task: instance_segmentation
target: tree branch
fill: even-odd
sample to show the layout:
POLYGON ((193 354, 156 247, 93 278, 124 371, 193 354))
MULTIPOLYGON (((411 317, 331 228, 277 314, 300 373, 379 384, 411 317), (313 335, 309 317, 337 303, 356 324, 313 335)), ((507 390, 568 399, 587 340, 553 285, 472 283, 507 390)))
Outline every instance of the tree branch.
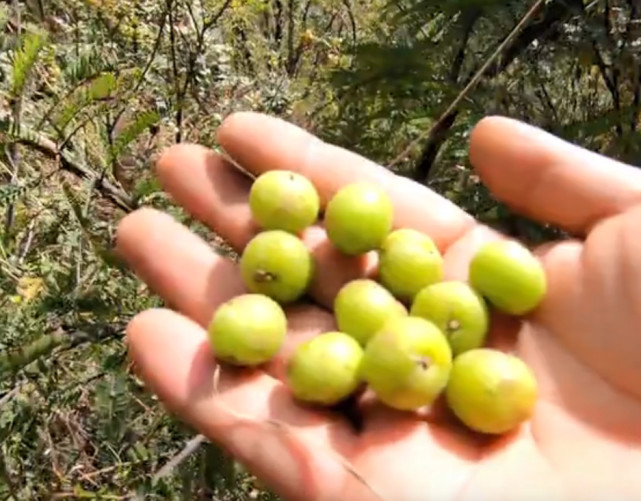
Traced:
POLYGON ((16 373, 36 360, 48 356, 57 348, 70 349, 87 342, 96 342, 111 339, 121 334, 125 327, 121 325, 90 325, 85 328, 73 331, 58 330, 49 334, 45 334, 26 346, 19 347, 18 349, 0 354, 0 377, 16 373))
POLYGON ((414 140, 396 157, 390 162, 389 167, 396 165, 407 157, 418 143, 426 140, 417 168, 422 172, 414 172, 412 178, 425 182, 426 176, 421 174, 428 173, 458 114, 457 107, 480 80, 484 78, 489 79, 503 71, 535 40, 539 40, 550 37, 555 31, 560 22, 568 17, 580 4, 582 7, 582 0, 574 0, 556 1, 544 7, 545 0, 537 0, 530 8, 515 27, 467 81, 466 85, 433 126, 414 140), (534 16, 542 7, 544 14, 540 21, 530 23, 534 16))
POLYGON ((524 28, 517 37, 510 41, 494 65, 489 68, 485 75, 486 78, 491 78, 497 75, 503 71, 535 40, 548 39, 552 37, 558 29, 562 21, 568 19, 573 12, 580 12, 579 9, 583 9, 583 0, 554 0, 548 6, 544 7, 543 15, 539 21, 534 21, 524 28))
MULTIPOLYGON (((454 110, 441 120, 438 126, 433 128, 421 155, 418 163, 412 174, 413 179, 419 181, 423 181, 427 180, 439 151, 446 139, 448 132, 454 124, 459 112, 454 110)), ((479 9, 472 9, 464 13, 461 20, 461 24, 463 35, 459 49, 455 56, 449 76, 449 80, 452 86, 457 84, 459 80, 462 67, 465 57, 468 41, 474 26, 479 17, 480 13, 479 9)))
POLYGON ((352 43, 355 47, 357 39, 357 29, 356 22, 352 7, 350 0, 341 0, 347 12, 348 17, 350 22, 352 37, 352 43))
MULTIPOLYGON (((26 130, 23 126, 21 131, 9 140, 30 147, 52 159, 57 159, 60 163, 61 168, 81 178, 92 181, 97 190, 106 198, 123 210, 127 212, 131 212, 137 207, 137 203, 130 195, 90 169, 72 160, 65 152, 60 150, 54 141, 42 135, 30 130, 26 130)), ((5 121, 0 121, 0 131, 12 126, 5 121)))
POLYGON ((229 7, 230 7, 232 0, 226 0, 219 10, 208 20, 204 24, 202 29, 202 33, 204 33, 214 26, 229 7))

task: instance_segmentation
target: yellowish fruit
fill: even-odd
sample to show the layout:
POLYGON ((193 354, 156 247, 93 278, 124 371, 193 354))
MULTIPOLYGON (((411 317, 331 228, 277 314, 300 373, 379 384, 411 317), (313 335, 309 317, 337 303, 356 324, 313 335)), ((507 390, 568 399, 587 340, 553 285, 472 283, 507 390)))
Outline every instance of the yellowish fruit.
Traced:
POLYGON ((259 233, 250 241, 243 251, 240 261, 241 274, 243 281, 249 292, 267 295, 281 304, 291 303, 302 297, 307 291, 314 276, 315 264, 312 255, 303 242, 296 236, 282 230, 272 230, 259 233))
POLYGON ((379 248, 387 235, 391 231, 393 220, 393 206, 391 200, 384 190, 375 184, 364 182, 356 182, 341 188, 329 201, 326 208, 324 218, 324 225, 329 239, 338 250, 347 255, 359 255, 379 248))
POLYGON ((443 333, 432 323, 420 317, 405 316, 390 319, 371 339, 365 348, 362 365, 362 376, 379 400, 390 407, 400 410, 415 410, 431 404, 441 394, 447 383, 452 363, 452 355, 450 347, 443 333))
POLYGON ((485 342, 490 324, 489 311, 484 298, 465 282, 455 281, 446 281, 432 284, 421 290, 416 296, 410 310, 410 315, 422 317, 435 323, 445 334, 455 356, 472 349, 481 347, 485 342))
POLYGON ((370 279, 355 279, 344 285, 339 291, 334 301, 334 313, 339 330, 353 336, 363 347, 373 334, 379 330, 389 318, 396 316, 407 316, 407 310, 395 297, 380 284, 370 279))
POLYGON ((254 366, 262 364, 272 359, 279 351, 284 341, 287 330, 287 320, 284 312, 278 303, 266 296, 258 294, 244 294, 233 298, 219 306, 213 316, 208 328, 209 340, 217 359, 234 365, 245 366, 254 366))
POLYGON ((320 199, 315 187, 310 180, 298 173, 286 170, 271 170, 262 174, 253 182, 249 196, 249 204, 252 215, 261 228, 268 230, 281 230, 296 234, 315 223, 318 217, 320 206, 320 199))
POLYGON ((444 264, 443 259, 433 240, 429 236, 411 228, 403 228, 391 232, 384 241, 380 250, 379 271, 379 279, 382 285, 398 298, 404 301, 411 301, 420 290, 431 284, 442 280, 444 271, 444 264))
POLYGON ((301 401, 322 405, 334 405, 350 396, 358 387, 361 380, 359 375, 363 352, 357 341, 345 333, 335 331, 324 333, 301 344, 297 349, 288 363, 287 370, 287 379, 288 385, 294 397, 301 401))
POLYGON ((543 267, 539 260, 524 245, 512 240, 502 240, 488 243, 479 248, 471 260, 469 267, 469 283, 498 309, 512 315, 522 315, 530 312, 538 306, 544 297, 547 289, 546 275, 543 267))
POLYGON ((538 387, 534 374, 527 364, 516 356, 488 348, 480 348, 463 353, 455 358, 446 391, 447 404, 457 417, 470 429, 487 434, 501 434, 513 430, 533 415, 538 395, 538 387))

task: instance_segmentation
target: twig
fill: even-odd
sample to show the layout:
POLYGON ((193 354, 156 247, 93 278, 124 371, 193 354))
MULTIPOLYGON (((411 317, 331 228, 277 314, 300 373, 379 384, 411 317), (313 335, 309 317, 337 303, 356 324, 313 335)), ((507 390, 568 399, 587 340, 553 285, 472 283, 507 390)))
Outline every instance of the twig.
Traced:
POLYGON ((178 466, 196 451, 207 439, 204 435, 199 434, 192 438, 179 453, 172 458, 159 470, 153 475, 153 482, 154 482, 168 475, 178 466))
POLYGON ((16 386, 2 397, 0 399, 0 408, 1 408, 6 404, 16 395, 17 395, 21 387, 21 385, 19 384, 16 386))
POLYGON ((528 22, 533 18, 536 13, 546 0, 537 0, 514 28, 474 75, 473 77, 443 113, 437 121, 426 131, 410 142, 406 148, 395 158, 389 163, 388 168, 390 168, 402 161, 411 153, 415 146, 431 135, 433 130, 439 128, 446 119, 458 106, 467 96, 472 89, 481 79, 485 73, 508 45, 528 22))
POLYGON ((226 0, 219 10, 214 14, 212 18, 207 21, 203 24, 202 33, 206 32, 208 30, 216 24, 219 19, 230 6, 231 4, 231 0, 226 0))
MULTIPOLYGON (((12 169, 12 174, 9 183, 12 186, 17 184, 20 176, 20 153, 16 144, 9 144, 6 153, 6 155, 12 169)), ((23 96, 23 89, 19 89, 17 95, 12 90, 11 97, 11 111, 12 121, 15 127, 19 128, 22 118, 23 96)), ((8 205, 6 210, 4 226, 4 235, 8 242, 11 230, 15 220, 15 201, 11 200, 8 205)), ((22 22, 20 4, 17 0, 12 1, 13 14, 15 15, 16 37, 19 42, 22 32, 22 22)))
POLYGON ((357 28, 354 14, 352 9, 351 0, 341 0, 347 12, 348 17, 350 22, 352 38, 352 45, 355 46, 357 42, 357 28))
POLYGON ((34 228, 36 220, 34 217, 29 224, 28 233, 21 251, 18 257, 18 265, 22 264, 26 256, 29 252, 33 241, 34 233, 35 235, 34 228))

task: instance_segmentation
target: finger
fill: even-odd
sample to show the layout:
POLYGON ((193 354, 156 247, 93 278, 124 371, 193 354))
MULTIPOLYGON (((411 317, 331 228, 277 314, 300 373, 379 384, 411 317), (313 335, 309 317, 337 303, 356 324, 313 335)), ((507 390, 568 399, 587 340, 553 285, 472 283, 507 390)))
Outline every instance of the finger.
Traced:
POLYGON ((218 254, 201 238, 167 214, 151 209, 141 209, 124 217, 118 225, 117 234, 117 250, 123 257, 138 276, 155 292, 174 308, 203 326, 207 325, 214 310, 219 304, 245 291, 238 268, 231 260, 218 254))
POLYGON ((641 201, 641 174, 639 170, 566 142, 546 132, 511 119, 500 117, 490 117, 482 120, 474 129, 471 135, 470 152, 471 161, 483 181, 497 198, 524 215, 540 221, 554 224, 576 234, 585 233, 599 221, 619 213, 641 201))
POLYGON ((374 499, 363 486, 359 486, 340 461, 341 456, 335 451, 349 452, 355 438, 341 420, 328 414, 301 408, 293 402, 284 386, 276 380, 259 371, 236 371, 220 366, 220 385, 215 387, 217 365, 208 347, 205 330, 187 318, 169 310, 156 309, 143 312, 130 323, 127 332, 130 354, 139 375, 168 408, 204 435, 226 448, 278 494, 287 499, 298 500, 343 499, 341 494, 346 488, 357 489, 361 497, 356 499, 374 499))
MULTIPOLYGON (((119 225, 117 239, 118 250, 138 276, 156 293, 175 309, 192 319, 202 327, 206 329, 214 312, 220 304, 245 291, 237 266, 229 259, 216 253, 206 242, 165 213, 149 209, 141 209, 125 217, 119 225)), ((277 378, 285 379, 285 362, 297 345, 315 335, 335 328, 334 317, 327 312, 308 304, 299 304, 286 308, 289 331, 284 345, 278 355, 265 369, 277 378)))
POLYGON ((177 204, 183 207, 192 215, 224 238, 237 252, 241 252, 247 243, 259 230, 252 219, 248 201, 251 178, 234 167, 213 151, 201 145, 180 143, 168 148, 161 156, 156 165, 156 173, 161 184, 177 204))
POLYGON ((395 227, 410 227, 426 233, 435 240, 440 249, 444 250, 473 224, 472 218, 451 202, 425 187, 408 179, 397 176, 390 171, 352 152, 324 142, 299 127, 279 119, 261 114, 247 112, 230 115, 218 130, 218 141, 229 156, 242 167, 256 175, 271 169, 284 169, 296 171, 308 177, 318 189, 322 202, 326 203, 339 188, 354 181, 370 181, 378 184, 388 192, 395 206, 395 227))
MULTIPOLYGON (((253 221, 248 202, 250 182, 248 177, 218 155, 203 146, 182 144, 172 147, 162 155, 157 165, 157 173, 162 185, 172 196, 175 201, 230 243, 237 253, 241 253, 248 241, 260 231, 253 221)), ((329 243, 325 231, 317 225, 306 230, 301 236, 316 261, 316 269, 324 272, 316 273, 309 292, 322 306, 331 307, 334 297, 342 285, 350 280, 372 274, 376 262, 374 254, 354 257, 342 255, 329 243)))

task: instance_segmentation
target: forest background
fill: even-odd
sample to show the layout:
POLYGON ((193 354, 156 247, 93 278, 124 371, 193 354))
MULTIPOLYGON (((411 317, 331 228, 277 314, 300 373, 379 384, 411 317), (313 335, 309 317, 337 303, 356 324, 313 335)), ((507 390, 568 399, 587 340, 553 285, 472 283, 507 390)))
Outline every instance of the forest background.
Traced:
POLYGON ((175 142, 198 142, 216 149, 215 131, 226 115, 237 110, 261 111, 290 120, 328 141, 352 149, 445 195, 485 222, 533 243, 562 235, 554 229, 518 218, 489 195, 468 166, 468 132, 483 115, 502 114, 527 121, 584 147, 641 166, 641 4, 634 0, 192 0, 0 0, 0 401, 0 499, 131 499, 136 494, 148 499, 276 499, 222 451, 168 413, 132 373, 122 336, 127 321, 140 310, 162 304, 112 253, 114 229, 120 217, 140 206, 152 206, 167 211, 227 253, 226 243, 193 220, 165 196, 151 171, 161 149, 175 142))

